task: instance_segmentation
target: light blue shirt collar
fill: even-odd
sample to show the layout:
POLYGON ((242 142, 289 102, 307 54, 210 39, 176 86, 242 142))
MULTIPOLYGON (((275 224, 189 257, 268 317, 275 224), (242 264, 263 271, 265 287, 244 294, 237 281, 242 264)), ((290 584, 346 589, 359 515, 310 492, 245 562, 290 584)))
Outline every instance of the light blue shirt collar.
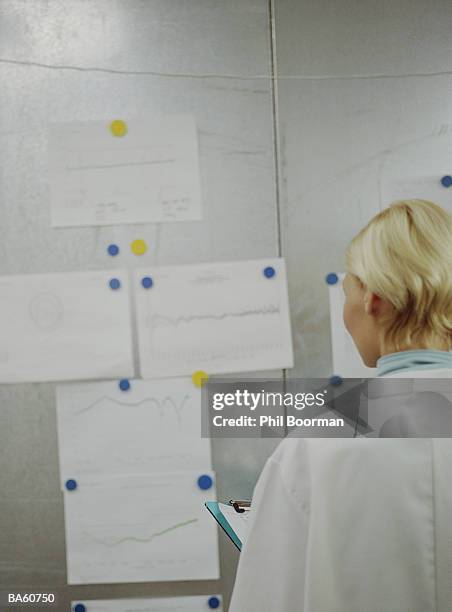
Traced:
POLYGON ((452 368, 452 353, 447 351, 443 351, 427 349, 421 349, 419 350, 411 350, 392 353, 379 358, 377 362, 377 375, 378 377, 397 372, 403 371, 416 370, 430 370, 448 368, 452 368))

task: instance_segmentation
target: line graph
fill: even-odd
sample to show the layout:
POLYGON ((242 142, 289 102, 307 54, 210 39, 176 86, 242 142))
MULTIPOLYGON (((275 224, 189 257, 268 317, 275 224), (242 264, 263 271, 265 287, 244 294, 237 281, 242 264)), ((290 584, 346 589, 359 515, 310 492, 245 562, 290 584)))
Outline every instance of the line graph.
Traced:
POLYGON ((148 536, 145 537, 127 536, 120 538, 113 542, 93 536, 93 535, 86 532, 84 534, 99 543, 109 547, 113 547, 128 542, 145 543, 149 543, 153 540, 166 534, 198 522, 199 518, 193 518, 172 525, 162 530, 154 532, 148 536))
POLYGON ((201 194, 196 124, 193 116, 185 114, 171 114, 128 121, 128 137, 111 139, 111 133, 103 121, 59 123, 51 124, 49 132, 49 151, 52 210, 52 225, 57 227, 161 222, 165 220, 183 221, 201 218, 201 194), (178 196, 162 197, 161 193, 168 188, 177 192, 178 196))
POLYGON ((271 259, 168 266, 134 271, 136 286, 141 287, 142 277, 149 275, 154 279, 153 292, 138 290, 136 302, 141 374, 145 379, 189 374, 201 368, 214 374, 291 367, 293 360, 285 267, 282 259, 271 259), (263 272, 268 269, 273 271, 269 277, 263 272))
POLYGON ((106 164, 96 165, 74 166, 67 166, 66 169, 68 171, 79 171, 105 169, 117 168, 126 167, 133 167, 150 165, 157 164, 164 164, 173 163, 177 160, 173 159, 163 159, 159 160, 155 160, 135 162, 106 164))
POLYGON ((133 476, 193 470, 204 470, 211 466, 210 441, 201 437, 201 391, 195 387, 190 377, 181 377, 157 380, 131 379, 129 391, 125 392, 119 390, 117 381, 103 381, 87 384, 60 385, 57 389, 57 415, 61 482, 63 483, 75 473, 79 480, 117 476, 123 474, 133 476))
MULTIPOLYGON (((189 469, 180 467, 175 471, 148 472, 140 475, 124 471, 113 478, 96 477, 91 479, 79 477, 80 485, 76 495, 65 494, 64 499, 68 562, 69 584, 153 581, 181 579, 205 579, 218 577, 218 543, 216 526, 205 511, 203 503, 206 493, 200 490, 196 483, 200 473, 215 475, 206 463, 204 468, 189 469)), ((209 493, 215 497, 215 488, 209 493)))
POLYGON ((151 328, 156 328, 166 324, 176 327, 183 323, 187 324, 196 321, 210 320, 219 321, 231 318, 241 318, 260 315, 280 315, 280 306, 271 304, 267 306, 252 308, 235 312, 233 311, 216 314, 205 314, 183 315, 176 317, 171 317, 164 315, 156 314, 149 317, 149 323, 151 328))
POLYGON ((164 412, 167 405, 171 407, 174 411, 179 423, 181 419, 182 412, 186 404, 190 399, 189 395, 185 394, 180 402, 176 402, 173 397, 168 395, 162 398, 150 397, 144 399, 136 402, 126 402, 104 395, 84 407, 73 414, 78 415, 86 413, 94 409, 103 402, 110 402, 119 406, 128 408, 133 407, 138 408, 148 403, 153 404, 159 409, 160 417, 163 417, 164 412))

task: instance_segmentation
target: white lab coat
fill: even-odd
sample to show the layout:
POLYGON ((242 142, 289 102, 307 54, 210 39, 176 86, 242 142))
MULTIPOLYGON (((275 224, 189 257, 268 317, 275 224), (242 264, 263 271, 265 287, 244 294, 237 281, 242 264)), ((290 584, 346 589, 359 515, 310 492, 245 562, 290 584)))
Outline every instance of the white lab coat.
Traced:
MULTIPOLYGON (((229 612, 450 612, 452 608, 452 485, 452 439, 362 439, 285 439, 267 461, 255 489, 250 519, 250 532, 241 554, 229 612)), ((429 371, 428 378, 451 378, 451 369, 429 371)), ((427 377, 426 372, 409 371, 409 377, 427 377)))

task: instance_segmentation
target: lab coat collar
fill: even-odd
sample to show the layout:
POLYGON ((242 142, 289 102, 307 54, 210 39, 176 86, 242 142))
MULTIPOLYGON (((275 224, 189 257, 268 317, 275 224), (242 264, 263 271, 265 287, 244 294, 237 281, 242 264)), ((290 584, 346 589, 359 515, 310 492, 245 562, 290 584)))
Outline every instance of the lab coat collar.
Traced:
POLYGON ((404 371, 410 377, 410 370, 431 370, 447 368, 452 369, 452 353, 447 351, 442 351, 426 349, 411 350, 388 354, 380 358, 377 362, 377 376, 380 377, 404 371))

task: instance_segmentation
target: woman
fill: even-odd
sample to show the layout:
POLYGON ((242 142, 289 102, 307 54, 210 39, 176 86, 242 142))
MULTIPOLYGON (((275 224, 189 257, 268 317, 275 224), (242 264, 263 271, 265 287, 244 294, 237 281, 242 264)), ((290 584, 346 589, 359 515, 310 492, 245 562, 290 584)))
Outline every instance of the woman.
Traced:
MULTIPOLYGON (((230 612, 445 612, 452 610, 452 531, 449 526, 452 515, 452 488, 449 483, 452 470, 452 439, 373 439, 285 439, 267 462, 254 492, 249 536, 241 554, 230 612)), ((345 300, 344 321, 366 365, 377 367, 378 377, 433 378, 452 379, 452 217, 433 203, 422 201, 405 201, 396 203, 376 216, 353 240, 347 252, 347 273, 344 283, 345 300)), ((424 413, 430 409, 428 400, 423 407, 424 413)))

